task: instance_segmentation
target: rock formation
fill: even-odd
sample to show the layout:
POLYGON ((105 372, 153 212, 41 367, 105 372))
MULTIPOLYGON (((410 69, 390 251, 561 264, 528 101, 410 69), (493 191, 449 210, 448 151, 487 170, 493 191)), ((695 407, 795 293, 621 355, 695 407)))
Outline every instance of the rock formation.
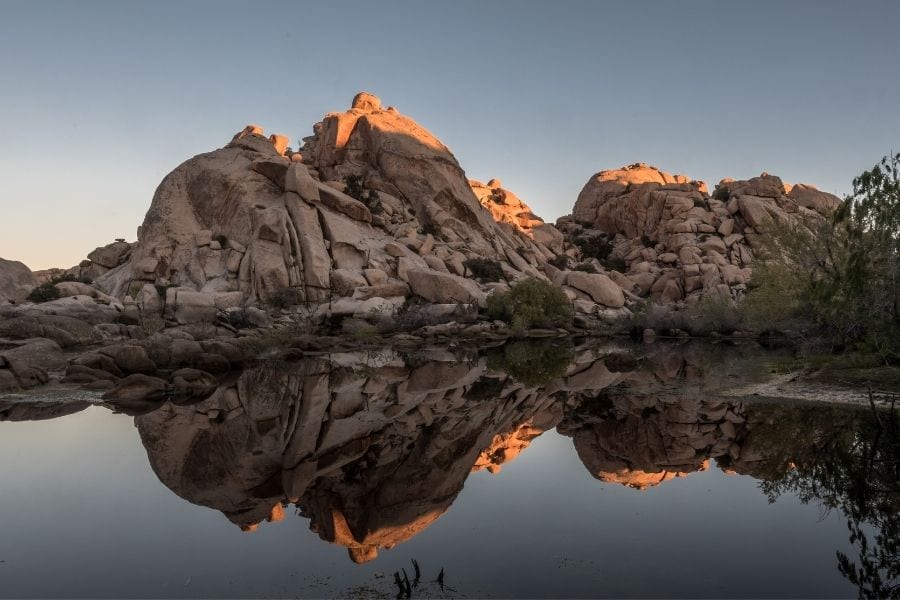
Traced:
POLYGON ((97 283, 116 298, 133 297, 141 308, 165 309, 170 318, 180 305, 218 310, 234 306, 268 302, 290 289, 299 303, 319 305, 341 299, 338 309, 349 313, 392 312, 410 296, 419 296, 433 303, 482 303, 488 289, 471 280, 464 261, 473 258, 501 261, 507 282, 526 276, 545 277, 542 266, 562 249, 562 237, 553 226, 522 218, 514 224, 500 223, 482 206, 452 153, 429 132, 393 108, 382 109, 378 97, 361 92, 348 112, 327 114, 299 152, 290 152, 280 136, 265 137, 260 126, 247 126, 223 148, 187 160, 164 179, 157 190, 128 261, 100 277, 97 283), (157 300, 157 289, 170 288, 165 297, 157 300))
POLYGON ((8 260, 0 258, 0 304, 9 303, 19 303, 24 301, 33 288, 37 285, 37 281, 30 269, 21 262, 8 260))
POLYGON ((610 258, 619 259, 621 273, 615 275, 616 282, 628 291, 664 304, 694 303, 704 296, 729 300, 739 298, 746 290, 754 255, 760 251, 767 222, 809 222, 821 219, 840 204, 840 199, 807 185, 786 185, 777 177, 766 174, 746 181, 722 180, 710 197, 704 183, 679 175, 671 175, 641 162, 614 171, 602 171, 591 178, 578 196, 571 216, 560 219, 558 225, 570 239, 584 247, 600 248, 610 258))

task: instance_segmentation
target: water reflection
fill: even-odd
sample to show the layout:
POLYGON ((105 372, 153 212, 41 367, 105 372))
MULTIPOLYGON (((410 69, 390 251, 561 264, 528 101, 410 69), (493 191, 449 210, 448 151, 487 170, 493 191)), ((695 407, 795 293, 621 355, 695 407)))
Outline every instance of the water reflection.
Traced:
MULTIPOLYGON (((472 471, 496 472, 523 452, 536 437, 553 428, 570 438, 585 469, 598 480, 647 491, 675 478, 706 470, 713 464, 725 472, 753 477, 772 503, 785 493, 844 513, 857 556, 838 553, 835 567, 867 597, 896 597, 900 592, 900 453, 896 421, 890 413, 832 406, 735 400, 719 393, 763 367, 751 350, 656 346, 636 354, 630 349, 519 342, 481 352, 471 349, 432 349, 403 354, 389 350, 332 354, 289 361, 270 360, 223 380, 208 398, 190 403, 161 402, 141 409, 134 421, 154 472, 169 489, 188 501, 217 510, 246 532, 297 511, 323 540, 346 547, 351 561, 362 563, 422 532, 449 509, 472 471)), ((27 419, 26 409, 0 406, 4 418, 27 419)), ((46 418, 71 409, 48 405, 30 418, 46 418)))

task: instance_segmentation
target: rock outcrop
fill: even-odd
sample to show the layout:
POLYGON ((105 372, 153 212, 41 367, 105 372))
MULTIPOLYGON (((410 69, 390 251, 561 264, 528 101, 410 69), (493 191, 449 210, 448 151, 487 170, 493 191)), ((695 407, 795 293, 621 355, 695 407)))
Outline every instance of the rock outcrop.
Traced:
POLYGON ((507 281, 529 276, 545 278, 543 266, 562 249, 562 236, 550 225, 522 227, 496 221, 479 201, 454 156, 436 137, 392 107, 382 110, 379 98, 362 92, 347 112, 327 114, 299 152, 291 152, 277 135, 266 138, 259 126, 247 126, 224 148, 192 158, 173 171, 160 183, 127 263, 104 274, 97 282, 113 296, 134 298, 142 309, 162 310, 171 320, 181 298, 195 305, 200 299, 214 311, 221 307, 270 302, 289 290, 298 303, 332 309, 329 304, 339 300, 338 310, 350 314, 373 309, 393 312, 410 295, 420 295, 432 302, 482 303, 487 290, 470 278, 465 262, 472 258, 502 261, 507 281), (153 289, 173 289, 157 302, 153 289))
POLYGON ((762 247, 767 222, 808 223, 822 219, 840 204, 840 199, 807 185, 786 185, 777 177, 766 174, 746 181, 722 180, 710 197, 705 183, 680 175, 671 175, 641 162, 618 170, 602 171, 591 178, 580 193, 571 216, 560 219, 558 225, 572 241, 601 255, 600 260, 612 259, 620 264, 616 281, 628 291, 664 304, 693 303, 704 297, 734 300, 744 293, 751 274, 751 262, 762 247))
POLYGON ((26 265, 20 262, 8 260, 0 258, 0 304, 11 303, 18 303, 23 302, 31 291, 38 283, 34 275, 26 265))

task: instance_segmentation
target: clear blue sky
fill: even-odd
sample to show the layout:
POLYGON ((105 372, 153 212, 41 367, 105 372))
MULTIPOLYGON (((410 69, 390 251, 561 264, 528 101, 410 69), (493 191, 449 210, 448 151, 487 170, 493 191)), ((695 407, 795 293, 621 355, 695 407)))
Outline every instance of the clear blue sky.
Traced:
POLYGON ((92 249, 119 236, 132 240, 162 176, 188 157, 223 145, 250 121, 298 140, 327 112, 346 109, 357 90, 369 90, 428 128, 451 148, 472 179, 499 178, 548 221, 569 212, 584 182, 596 171, 641 161, 713 183, 724 177, 747 178, 765 171, 842 195, 849 190, 851 178, 900 145, 900 2, 760 1, 599 2, 561 1, 346 2, 76 1, 0 0, 0 110, 7 140, 0 147, 0 255, 38 268, 73 265, 92 249))

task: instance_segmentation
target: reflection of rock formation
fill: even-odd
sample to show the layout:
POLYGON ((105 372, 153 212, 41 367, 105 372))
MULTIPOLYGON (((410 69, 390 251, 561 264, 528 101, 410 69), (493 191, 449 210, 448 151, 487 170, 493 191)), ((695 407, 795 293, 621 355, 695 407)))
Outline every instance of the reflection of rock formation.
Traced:
POLYGON ((471 471, 486 468, 495 472, 501 464, 514 458, 532 439, 561 421, 566 401, 557 391, 597 390, 612 380, 578 377, 598 364, 588 355, 570 365, 567 376, 542 388, 527 387, 503 373, 487 369, 484 358, 460 362, 445 352, 439 358, 413 367, 388 351, 378 355, 345 354, 245 372, 235 381, 221 386, 210 398, 190 406, 163 405, 159 410, 136 418, 137 426, 155 472, 163 482, 187 500, 218 509, 241 528, 252 529, 260 520, 278 518, 283 503, 294 502, 322 538, 348 547, 352 559, 359 562, 375 558, 378 548, 394 546, 421 531, 448 509, 471 471))
MULTIPOLYGON (((554 427, 572 437, 583 464, 599 479, 642 488, 706 467, 712 457, 723 466, 752 465, 753 455, 742 448, 747 436, 742 407, 714 400, 694 400, 683 396, 706 397, 705 385, 728 371, 728 366, 695 359, 683 349, 662 352, 640 365, 632 358, 584 348, 574 353, 571 364, 547 383, 524 385, 508 374, 520 367, 472 355, 460 358, 446 351, 434 351, 410 361, 390 351, 340 354, 248 370, 220 386, 211 397, 192 405, 163 404, 158 410, 135 418, 154 471, 166 485, 187 500, 222 511, 234 523, 248 531, 264 520, 280 520, 286 504, 295 504, 321 538, 347 547, 353 561, 363 562, 425 529, 451 506, 471 471, 497 472, 503 464, 516 458, 537 436, 554 427)), ((505 353, 506 360, 521 359, 521 353, 505 353)))
POLYGON ((668 480, 708 468, 710 458, 730 456, 735 459, 740 456, 740 447, 736 441, 737 433, 744 421, 740 405, 730 406, 722 401, 704 401, 686 398, 608 394, 593 408, 573 414, 558 428, 561 433, 571 436, 582 462, 593 475, 603 481, 619 483, 640 489, 657 485, 668 480))

